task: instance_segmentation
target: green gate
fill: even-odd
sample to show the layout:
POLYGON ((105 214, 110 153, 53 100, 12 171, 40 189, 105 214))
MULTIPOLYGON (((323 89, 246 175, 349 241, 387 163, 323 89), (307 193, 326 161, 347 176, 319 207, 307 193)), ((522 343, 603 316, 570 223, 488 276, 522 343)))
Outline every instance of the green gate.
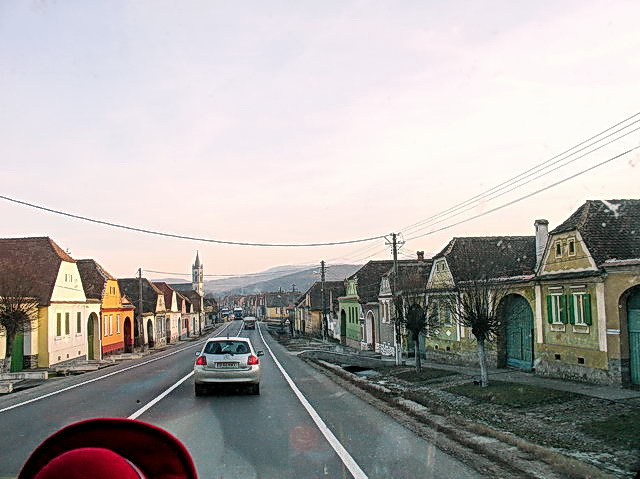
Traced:
POLYGON ((94 322, 91 314, 88 319, 87 326, 87 342, 88 340, 87 349, 87 359, 95 359, 94 353, 94 333, 95 335, 94 326, 94 322))
POLYGON ((640 290, 636 290, 629 298, 627 305, 628 317, 629 344, 630 358, 630 371, 632 384, 640 385, 640 290))
POLYGON ((530 306, 526 299, 521 296, 515 295, 511 295, 507 300, 508 302, 505 309, 506 335, 507 366, 513 367, 529 371, 533 366, 533 314, 530 306))
POLYGON ((11 359, 11 365, 10 372, 18 372, 22 370, 24 366, 23 362, 24 356, 23 357, 24 345, 24 338, 22 332, 18 332, 15 336, 13 344, 12 354, 11 359))

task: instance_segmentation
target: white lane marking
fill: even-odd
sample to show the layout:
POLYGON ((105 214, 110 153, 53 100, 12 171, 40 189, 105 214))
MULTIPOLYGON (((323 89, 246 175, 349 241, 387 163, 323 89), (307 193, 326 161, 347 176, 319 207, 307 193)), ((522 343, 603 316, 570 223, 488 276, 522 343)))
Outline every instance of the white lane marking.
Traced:
MULTIPOLYGON (((73 385, 67 387, 17 404, 0 409, 0 413, 32 403, 76 388, 82 386, 89 384, 132 369, 160 360, 199 345, 206 341, 206 340, 199 341, 191 345, 172 352, 162 356, 145 361, 141 363, 106 374, 102 376, 73 385)), ((231 323, 228 324, 221 332, 227 329, 231 323)))
POLYGON ((128 417, 128 419, 136 419, 142 414, 156 404, 194 374, 194 371, 191 371, 184 377, 158 396, 141 408, 128 417))
POLYGON ((368 479, 366 475, 360 467, 335 436, 325 423, 298 388, 285 370, 275 356, 263 336, 258 323, 258 330, 264 344, 276 365, 295 394, 309 414, 317 426, 355 479, 368 479))
MULTIPOLYGON (((171 386, 151 401, 128 417, 128 419, 137 419, 141 415, 160 401, 193 375, 194 375, 194 371, 191 371, 184 377, 171 386)), ((219 337, 228 327, 231 323, 215 336, 219 337)), ((240 336, 239 335, 243 329, 244 323, 242 323, 239 331, 236 336, 240 336)))

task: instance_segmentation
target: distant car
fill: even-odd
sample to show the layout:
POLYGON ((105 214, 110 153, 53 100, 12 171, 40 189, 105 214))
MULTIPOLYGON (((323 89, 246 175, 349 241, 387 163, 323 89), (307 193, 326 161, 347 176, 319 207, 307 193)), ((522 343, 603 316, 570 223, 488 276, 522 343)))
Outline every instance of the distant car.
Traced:
POLYGON ((256 323, 257 319, 254 317, 249 316, 244 318, 244 329, 256 329, 256 323))
POLYGON ((196 352, 197 357, 194 366, 195 395, 198 396, 206 393, 208 388, 215 387, 216 385, 229 384, 245 385, 249 387, 252 394, 256 395, 260 394, 260 380, 261 374, 259 357, 264 355, 263 351, 256 351, 248 338, 238 337, 218 337, 207 340, 201 352, 196 352))

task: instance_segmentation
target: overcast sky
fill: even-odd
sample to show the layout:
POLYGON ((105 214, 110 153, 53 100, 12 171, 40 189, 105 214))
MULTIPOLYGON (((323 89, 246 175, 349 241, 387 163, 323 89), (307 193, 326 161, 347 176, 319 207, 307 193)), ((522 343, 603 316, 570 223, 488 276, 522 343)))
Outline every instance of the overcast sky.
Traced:
MULTIPOLYGON (((236 241, 299 243, 363 238, 397 231, 476 195, 640 111, 640 2, 550 1, 546 2, 336 1, 47 1, 5 0, 0 3, 0 174, 2 195, 101 220, 172 233, 236 241)), ((137 268, 188 273, 197 248, 208 274, 250 272, 281 264, 354 262, 372 254, 388 259, 384 244, 292 249, 225 246, 166 239, 84 223, 0 200, 0 237, 50 236, 75 258, 93 257, 115 276, 133 276, 137 268)), ((435 255, 453 236, 533 234, 533 220, 546 217, 554 228, 586 200, 640 197, 640 156, 637 151, 578 178, 487 216, 409 242, 402 248, 405 255, 421 249, 435 255)), ((575 173, 640 143, 638 131, 539 180, 417 232, 405 231, 406 238, 473 216, 575 173)))

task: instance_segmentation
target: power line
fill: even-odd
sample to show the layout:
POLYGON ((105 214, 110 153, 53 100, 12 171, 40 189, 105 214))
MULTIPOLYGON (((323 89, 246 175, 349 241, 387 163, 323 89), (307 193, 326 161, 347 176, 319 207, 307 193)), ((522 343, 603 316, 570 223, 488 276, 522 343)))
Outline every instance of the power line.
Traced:
POLYGON ((294 243, 290 244, 282 243, 270 243, 248 242, 231 241, 188 236, 162 232, 135 227, 128 226, 97 219, 74 214, 15 199, 4 195, 0 195, 1 199, 33 208, 68 217, 107 226, 159 236, 195 241, 220 244, 244 246, 267 247, 311 247, 332 246, 359 243, 367 242, 383 238, 384 235, 366 238, 352 240, 338 241, 319 243, 294 243))
MULTIPOLYGON (((517 185, 511 188, 489 197, 487 201, 491 201, 534 181, 541 178, 586 156, 636 131, 640 130, 640 126, 633 130, 622 135, 621 136, 595 148, 557 167, 542 173, 519 185, 517 185)), ((454 214, 448 214, 437 221, 433 220, 425 222, 425 225, 413 231, 414 234, 425 229, 430 226, 440 223, 449 219, 460 215, 476 207, 471 205, 469 208, 465 208, 454 214)))
MULTIPOLYGON (((584 145, 636 117, 640 115, 640 111, 619 122, 591 137, 539 164, 475 196, 446 209, 438 213, 400 229, 400 231, 407 231, 424 224, 434 219, 467 206, 472 203, 476 203, 481 199, 514 183, 520 182, 530 176, 553 165, 565 160, 579 152, 602 141, 607 138, 620 132, 639 122, 640 119, 635 121, 612 133, 572 153, 564 158, 560 158, 575 149, 584 145)), ((638 129, 635 129, 602 146, 604 146, 620 139, 638 129)), ((526 182, 519 186, 523 186, 530 182, 526 182)))
POLYGON ((408 241, 429 235, 459 225, 486 215, 499 210, 545 191, 597 168, 604 165, 640 148, 640 145, 639 145, 583 170, 556 182, 546 186, 526 195, 522 196, 504 204, 482 213, 473 216, 452 224, 447 225, 442 227, 407 239, 408 241))
MULTIPOLYGON (((224 278, 245 277, 268 276, 276 275, 279 273, 292 273, 296 272, 307 271, 302 269, 287 269, 269 273, 265 272, 261 273, 230 274, 204 274, 203 277, 217 277, 224 278)), ((186 273, 170 272, 147 269, 143 269, 144 272, 150 273, 170 275, 183 276, 191 276, 191 273, 186 273)), ((313 267, 314 265, 309 264, 308 266, 313 267)))

